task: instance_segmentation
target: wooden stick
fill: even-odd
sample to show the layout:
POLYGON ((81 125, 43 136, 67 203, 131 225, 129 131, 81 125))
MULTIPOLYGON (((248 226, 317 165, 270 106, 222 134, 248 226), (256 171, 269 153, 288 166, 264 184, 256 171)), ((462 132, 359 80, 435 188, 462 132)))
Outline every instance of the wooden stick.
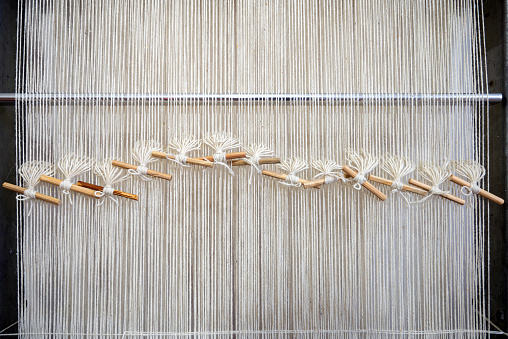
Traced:
MULTIPOLYGON (((393 181, 380 177, 375 176, 373 175, 369 175, 368 180, 389 186, 393 185, 393 181)), ((407 185, 403 185, 403 190, 422 195, 427 195, 427 191, 414 187, 407 185)), ((352 177, 346 173, 345 172, 344 177, 347 178, 352 177)))
MULTIPOLYGON (((263 170, 262 173, 264 175, 276 178, 281 180, 285 180, 287 178, 288 174, 282 173, 277 172, 268 170, 263 170)), ((301 178, 299 178, 299 181, 302 185, 306 183, 309 183, 309 181, 301 178)))
MULTIPOLYGON (((61 200, 41 193, 36 192, 38 193, 35 194, 35 198, 55 205, 60 205, 61 200)), ((7 189, 18 193, 23 194, 28 189, 18 186, 5 182, 4 182, 2 186, 7 189)))
MULTIPOLYGON (((280 158, 262 158, 258 160, 258 162, 260 165, 267 164, 275 164, 280 163, 280 158)), ((236 160, 231 163, 232 166, 238 166, 249 165, 251 164, 244 160, 236 160)))
MULTIPOLYGON (((478 194, 483 197, 488 199, 500 205, 504 205, 504 199, 501 198, 489 192, 482 189, 481 188, 478 194)), ((451 175, 449 179, 451 181, 461 186, 470 187, 471 187, 471 183, 468 182, 454 175, 451 175)))
MULTIPOLYGON (((387 200, 387 196, 377 189, 371 184, 366 181, 361 185, 370 191, 376 196, 383 201, 387 200)), ((358 173, 347 166, 345 164, 342 168, 342 170, 353 178, 355 178, 357 174, 358 173)))
MULTIPOLYGON (((78 181, 78 186, 89 188, 96 191, 103 191, 104 187, 85 182, 81 181, 78 181)), ((126 193, 122 191, 116 190, 114 190, 113 193, 115 195, 135 200, 138 200, 138 196, 134 194, 126 193)))
MULTIPOLYGON (((369 175, 369 176, 368 180, 381 184, 389 186, 393 185, 393 181, 383 178, 372 175, 369 175)), ((403 190, 422 195, 427 195, 427 191, 414 187, 407 185, 404 184, 402 187, 403 190)))
MULTIPOLYGON (((70 188, 70 190, 92 197, 97 198, 101 198, 95 194, 96 191, 83 187, 77 186, 79 185, 72 184, 70 188)), ((63 180, 62 180, 44 175, 41 175, 40 180, 44 182, 52 184, 56 186, 59 186, 63 180)))
MULTIPOLYGON (((225 154, 226 160, 230 160, 240 158, 245 158, 246 156, 246 152, 234 152, 232 153, 227 153, 225 154)), ((194 159, 203 160, 207 159, 208 161, 212 162, 214 161, 213 156, 207 156, 205 157, 192 158, 194 159)))
POLYGON ((303 185, 305 189, 310 188, 316 187, 319 188, 325 183, 325 179, 323 178, 320 179, 309 181, 303 184, 303 185))
MULTIPOLYGON (((202 160, 195 158, 187 158, 186 162, 190 164, 198 165, 208 167, 213 167, 213 162, 202 160)), ((176 158, 172 155, 170 155, 163 152, 153 151, 152 156, 165 159, 169 158, 174 160, 176 158)))
MULTIPOLYGON (((461 205, 465 205, 465 200, 464 200, 453 195, 448 193, 444 193, 439 195, 445 198, 461 205)), ((414 179, 409 179, 409 183, 413 185, 421 188, 427 191, 431 191, 432 187, 428 185, 418 181, 414 179)))
MULTIPOLYGON (((172 179, 172 176, 168 174, 163 173, 148 169, 147 174, 151 176, 163 179, 168 180, 168 181, 172 179)), ((112 164, 113 165, 122 168, 126 169, 130 169, 137 170, 137 166, 118 161, 114 160, 113 159, 112 164)))

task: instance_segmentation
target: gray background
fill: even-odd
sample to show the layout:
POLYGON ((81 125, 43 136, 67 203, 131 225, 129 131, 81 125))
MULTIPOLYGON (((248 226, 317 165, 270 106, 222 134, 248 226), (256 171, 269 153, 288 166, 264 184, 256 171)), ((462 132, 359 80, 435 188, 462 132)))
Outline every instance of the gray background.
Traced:
MULTIPOLYGON (((14 193, 1 188, 0 193, 0 331, 17 321, 16 206, 14 193)), ((508 252, 506 246, 507 241, 506 226, 508 218, 508 202, 503 207, 491 203, 491 254, 490 275, 491 305, 490 320, 504 331, 508 331, 507 320, 507 262, 508 252)), ((503 42, 508 34, 508 30, 504 29, 507 18, 505 7, 508 7, 508 0, 486 0, 484 4, 486 44, 488 64, 489 92, 503 92, 506 98, 508 86, 508 77, 504 77, 504 70, 508 68, 507 47, 503 42)), ((508 143, 507 130, 508 112, 505 101, 501 104, 492 106, 490 110, 490 172, 491 192, 507 200, 507 159, 508 143)), ((0 92, 15 93, 16 24, 17 10, 16 0, 0 0, 0 92)), ((15 183, 15 141, 14 104, 0 104, 0 180, 15 183)), ((14 326, 3 333, 17 333, 17 326, 14 326)))

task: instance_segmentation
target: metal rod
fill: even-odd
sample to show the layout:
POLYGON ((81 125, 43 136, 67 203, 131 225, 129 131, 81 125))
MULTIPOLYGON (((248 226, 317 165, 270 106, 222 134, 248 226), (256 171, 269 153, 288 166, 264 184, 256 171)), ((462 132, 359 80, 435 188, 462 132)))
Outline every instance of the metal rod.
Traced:
POLYGON ((465 101, 476 102, 488 101, 490 104, 500 103, 504 97, 501 93, 475 94, 404 94, 400 93, 378 94, 355 93, 349 94, 277 94, 273 93, 267 94, 240 94, 236 93, 228 94, 88 94, 76 93, 26 94, 4 93, 0 93, 0 102, 31 101, 123 101, 196 101, 329 101, 352 102, 375 101, 387 102, 408 101, 418 101, 461 102, 465 101))

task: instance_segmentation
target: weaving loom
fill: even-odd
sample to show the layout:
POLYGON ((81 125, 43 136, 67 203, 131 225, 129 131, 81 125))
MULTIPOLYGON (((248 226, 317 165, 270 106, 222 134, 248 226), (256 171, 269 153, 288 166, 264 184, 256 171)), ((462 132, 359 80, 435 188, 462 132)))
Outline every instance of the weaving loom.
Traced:
POLYGON ((45 1, 23 0, 19 5, 16 111, 18 186, 25 187, 36 176, 18 203, 19 275, 19 332, 27 336, 141 336, 336 337, 415 336, 470 337, 491 335, 488 285, 489 208, 498 207, 487 199, 489 151, 488 104, 501 98, 488 93, 481 1, 451 0, 407 1, 402 0, 282 1, 171 1, 153 0, 45 1), (36 192, 58 199, 58 206, 40 201, 36 192), (237 158, 227 154, 246 152, 237 158), (387 177, 388 186, 378 183, 387 177))

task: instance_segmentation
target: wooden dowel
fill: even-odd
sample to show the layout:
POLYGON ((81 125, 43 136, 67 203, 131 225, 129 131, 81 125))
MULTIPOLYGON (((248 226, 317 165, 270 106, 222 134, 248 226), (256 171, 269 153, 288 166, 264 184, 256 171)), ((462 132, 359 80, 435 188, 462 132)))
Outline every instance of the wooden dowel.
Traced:
MULTIPOLYGON (((478 194, 483 197, 488 199, 500 205, 504 205, 504 199, 501 198, 481 188, 478 194)), ((461 186, 469 187, 470 189, 471 185, 472 184, 454 175, 451 175, 449 179, 451 181, 461 186)))
MULTIPOLYGON (((163 179, 168 180, 168 181, 172 179, 171 175, 152 170, 148 169, 147 171, 147 175, 163 179)), ((122 168, 126 169, 130 169, 137 170, 137 166, 118 161, 114 160, 113 159, 112 164, 113 165, 122 168)))
MULTIPOLYGON (((213 167, 213 162, 211 162, 194 158, 187 158, 186 162, 190 164, 198 165, 208 167, 213 167)), ((165 159, 169 158, 174 160, 176 158, 173 156, 163 152, 153 151, 152 156, 165 159)))
MULTIPOLYGON (((458 204, 463 205, 465 204, 465 200, 464 200, 453 195, 448 193, 444 193, 439 195, 443 197, 458 204)), ((413 185, 421 188, 427 191, 429 191, 433 188, 431 186, 413 179, 409 179, 409 183, 413 185)))
MULTIPOLYGON (((234 152, 232 153, 227 153, 225 154, 226 160, 230 160, 240 158, 245 158, 246 156, 246 152, 234 152)), ((205 157, 192 158, 194 159, 203 160, 207 159, 208 161, 212 162, 214 161, 213 156, 207 156, 205 157)))
MULTIPOLYGON (((380 177, 375 176, 370 174, 368 180, 381 184, 389 186, 393 185, 393 181, 380 177)), ((407 185, 404 184, 402 187, 403 190, 422 195, 426 195, 427 191, 414 187, 407 185)))
MULTIPOLYGON (((262 158, 258 160, 258 162, 260 165, 269 164, 275 164, 280 163, 280 158, 262 158)), ((247 161, 243 160, 236 160, 231 163, 232 166, 237 166, 250 165, 247 161)))
MULTIPOLYGON (((276 178, 281 180, 285 180, 287 178, 288 174, 282 173, 277 172, 268 170, 263 170, 262 173, 264 175, 276 178)), ((309 181, 301 178, 299 178, 299 182, 303 185, 306 183, 310 182, 309 181)))
MULTIPOLYGON (((104 187, 85 182, 81 181, 78 181, 78 186, 84 187, 97 191, 103 191, 104 187)), ((114 190, 113 193, 115 195, 135 200, 138 200, 138 196, 134 194, 132 194, 117 190, 114 190)))
MULTIPOLYGON (((83 187, 77 186, 79 185, 72 184, 70 188, 72 191, 96 198, 101 198, 95 194, 96 191, 83 187)), ((58 186, 64 181, 62 180, 44 175, 41 175, 40 180, 44 182, 52 184, 56 186, 58 186)))
MULTIPOLYGON (((387 196, 377 189, 371 184, 366 181, 361 185, 370 191, 376 196, 383 201, 387 200, 387 196)), ((355 178, 357 174, 358 173, 347 166, 345 164, 342 168, 343 171, 347 174, 353 178, 355 178)))
POLYGON ((303 184, 304 188, 311 188, 315 187, 319 188, 325 183, 325 179, 323 178, 315 180, 309 181, 303 184))
MULTIPOLYGON (((35 198, 39 200, 43 201, 56 205, 60 205, 60 199, 45 195, 46 194, 38 193, 38 192, 35 194, 35 198)), ((5 182, 4 182, 2 186, 7 189, 18 193, 23 194, 28 189, 22 187, 5 182)))

